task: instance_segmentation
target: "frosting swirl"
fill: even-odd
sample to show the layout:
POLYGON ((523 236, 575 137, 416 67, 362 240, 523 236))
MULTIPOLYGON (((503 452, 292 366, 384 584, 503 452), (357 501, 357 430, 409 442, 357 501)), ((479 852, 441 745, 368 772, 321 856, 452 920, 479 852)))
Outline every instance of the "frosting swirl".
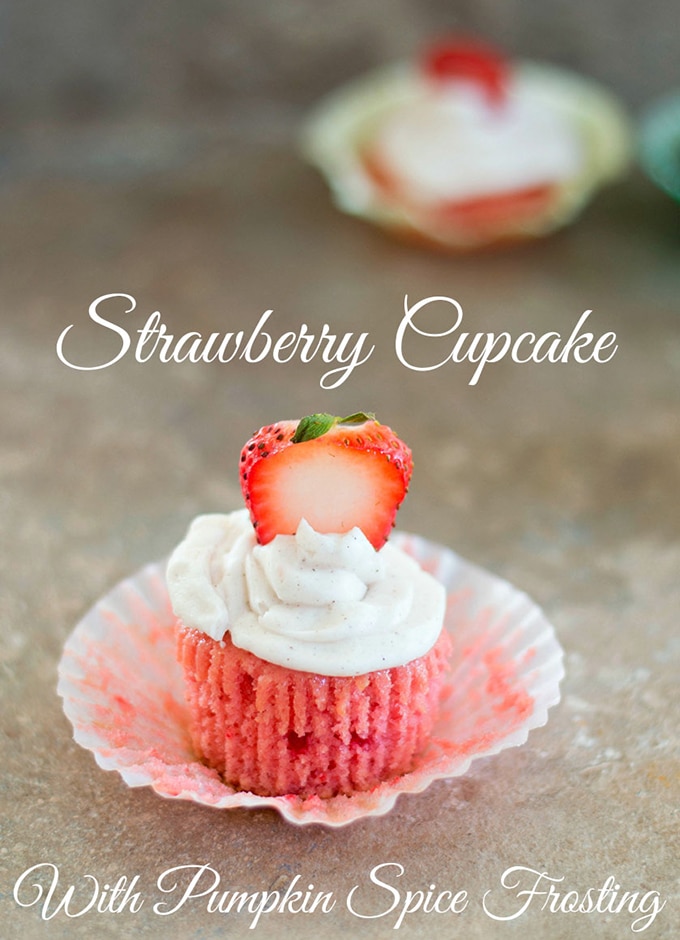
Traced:
POLYGON ((387 117, 377 131, 373 146, 375 153, 397 179, 410 187, 413 197, 426 203, 444 200, 460 200, 536 185, 556 182, 576 176, 584 166, 583 145, 575 129, 537 96, 533 96, 519 83, 513 84, 502 107, 488 102, 482 90, 467 82, 457 82, 433 92, 424 82, 421 92, 387 117))
POLYGON ((303 519, 295 535, 280 535, 264 546, 258 544, 246 509, 225 515, 206 515, 195 518, 184 541, 176 548, 167 566, 167 583, 174 612, 184 625, 200 630, 219 642, 228 629, 233 643, 267 661, 291 668, 332 676, 352 676, 404 664, 428 652, 438 638, 443 622, 446 595, 442 584, 421 569, 415 560, 389 543, 377 552, 358 527, 345 534, 319 534, 303 519))

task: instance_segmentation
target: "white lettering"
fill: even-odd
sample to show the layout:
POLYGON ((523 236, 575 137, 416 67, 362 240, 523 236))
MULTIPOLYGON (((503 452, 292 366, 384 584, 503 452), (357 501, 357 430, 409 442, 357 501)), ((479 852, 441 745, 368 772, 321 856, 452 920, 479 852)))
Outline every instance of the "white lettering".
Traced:
POLYGON ((106 368, 118 362, 129 350, 131 343, 130 337, 126 330, 114 323, 101 317, 98 312, 98 307, 104 302, 114 298, 126 299, 130 305, 123 311, 129 313, 135 310, 136 300, 128 294, 112 294, 100 296, 91 303, 88 312, 89 317, 94 322, 118 334, 121 339, 121 346, 119 352, 114 358, 103 364, 92 366, 83 366, 70 362, 66 357, 63 350, 64 340, 74 325, 72 324, 64 329, 57 340, 56 350, 58 357, 63 363, 71 368, 82 371, 92 371, 106 368))
MULTIPOLYGON (((324 324, 318 336, 310 332, 306 324, 302 324, 297 332, 288 331, 277 337, 264 329, 274 313, 271 309, 264 312, 248 336, 242 330, 220 334, 214 331, 205 337, 199 331, 190 331, 177 337, 169 331, 159 310, 150 314, 142 328, 137 330, 138 336, 133 352, 136 362, 145 363, 156 357, 162 363, 232 362, 236 357, 249 363, 259 363, 270 357, 274 362, 282 364, 290 362, 296 357, 304 364, 318 357, 326 364, 337 363, 335 367, 324 372, 319 381, 321 388, 329 390, 337 388, 347 380, 354 370, 369 359, 376 347, 366 347, 369 334, 348 332, 338 335, 332 332, 328 324, 324 324)), ((127 300, 126 313, 136 309, 136 300, 128 294, 107 294, 98 298, 90 305, 89 316, 92 321, 120 337, 120 346, 115 356, 104 362, 89 366, 80 365, 67 358, 64 348, 65 340, 75 324, 65 327, 57 340, 56 351, 61 362, 73 369, 90 371, 108 368, 121 360, 131 350, 132 342, 129 332, 114 322, 105 318, 98 312, 100 307, 112 299, 127 300)))
POLYGON ((404 873, 404 867, 398 862, 388 862, 376 866, 369 872, 369 878, 372 883, 387 891, 392 899, 388 906, 379 909, 374 913, 363 913, 358 910, 354 900, 355 893, 360 887, 356 884, 350 891, 347 897, 347 908, 353 915, 362 919, 375 919, 384 917, 396 910, 400 906, 392 929, 398 930, 403 924, 407 915, 420 911, 427 914, 435 912, 439 914, 452 913, 456 914, 461 913, 466 909, 468 902, 467 892, 459 891, 455 894, 446 890, 437 892, 437 885, 431 884, 428 890, 408 890, 404 892, 402 902, 402 894, 395 886, 379 877, 383 869, 394 868, 399 879, 404 873))
POLYGON ((461 305, 452 298, 441 296, 428 297, 409 306, 408 295, 404 300, 404 314, 396 332, 395 349, 398 360, 411 371, 422 372, 437 370, 448 363, 460 364, 466 361, 476 366, 467 383, 472 386, 477 385, 488 364, 499 362, 509 353, 511 360, 519 364, 548 361, 553 363, 573 361, 581 365, 594 360, 600 363, 609 361, 617 351, 616 334, 612 332, 605 333, 596 340, 594 333, 581 331, 592 312, 588 309, 581 316, 565 342, 559 332, 549 331, 539 336, 533 332, 523 332, 515 340, 509 332, 470 333, 463 330, 457 335, 453 344, 444 342, 447 337, 452 337, 462 325, 463 313, 461 305), (416 316, 432 303, 447 303, 455 311, 452 324, 438 331, 428 330, 416 316), (432 349, 429 362, 414 362, 408 341, 411 336, 422 337, 430 341, 427 346, 432 349))
POLYGON ((400 892, 393 886, 386 882, 380 880, 377 873, 386 868, 397 868, 397 877, 401 877, 404 873, 404 868, 400 863, 392 862, 386 862, 373 868, 369 875, 370 881, 378 886, 387 890, 393 899, 389 907, 377 913, 369 914, 363 914, 354 908, 353 903, 354 893, 359 889, 359 885, 355 885, 350 891, 347 897, 347 905, 348 909, 353 915, 363 919, 373 919, 382 917, 392 912, 400 901, 400 892))
POLYGON ((193 871, 194 874, 173 908, 160 900, 153 907, 153 912, 164 917, 176 912, 189 900, 206 896, 215 890, 220 882, 220 875, 216 870, 207 865, 184 865, 168 869, 160 875, 157 881, 157 886, 164 894, 174 894, 178 887, 178 880, 168 883, 168 877, 176 873, 193 871), (196 890, 206 873, 212 879, 210 884, 200 890, 196 890))
POLYGON ((489 898, 493 891, 486 891, 482 900, 483 911, 492 919, 498 921, 508 921, 516 919, 526 913, 536 898, 543 900, 536 903, 541 910, 549 910, 552 914, 593 913, 604 913, 619 914, 625 910, 630 914, 640 914, 629 924, 632 932, 641 932, 649 927, 666 904, 666 899, 662 900, 658 891, 649 891, 641 896, 639 892, 623 892, 613 876, 608 876, 600 889, 589 888, 582 896, 574 889, 561 894, 556 886, 564 881, 564 876, 556 877, 525 866, 514 866, 503 871, 500 881, 501 887, 507 890, 514 901, 519 902, 518 907, 513 903, 509 913, 502 914, 492 911, 489 898))
POLYGON ((39 863, 26 870, 15 882, 13 893, 14 900, 20 906, 26 908, 36 906, 42 901, 40 916, 43 921, 49 921, 61 912, 68 918, 77 918, 86 914, 96 906, 96 911, 100 913, 121 913, 127 906, 132 913, 136 913, 144 903, 139 892, 134 891, 139 879, 138 874, 128 883, 127 876, 121 876, 113 887, 105 883, 102 887, 97 878, 88 874, 84 875, 83 880, 88 883, 79 890, 80 898, 76 899, 77 885, 70 885, 58 901, 55 896, 59 885, 60 874, 58 867, 51 863, 39 863), (39 881, 35 881, 29 886, 34 890, 33 897, 26 897, 24 891, 26 878, 38 876, 42 871, 52 875, 47 891, 39 881))

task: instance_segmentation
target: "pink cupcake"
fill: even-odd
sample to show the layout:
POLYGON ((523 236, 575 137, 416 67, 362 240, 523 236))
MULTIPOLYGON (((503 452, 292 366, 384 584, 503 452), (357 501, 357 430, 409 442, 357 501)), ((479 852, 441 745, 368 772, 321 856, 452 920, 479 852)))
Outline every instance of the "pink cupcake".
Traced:
POLYGON ((439 695, 450 646, 448 635, 442 632, 432 651, 405 665, 352 677, 328 676, 277 666, 233 645, 228 635, 219 643, 198 630, 179 627, 178 648, 187 686, 187 699, 192 715, 192 739, 202 759, 220 772, 228 783, 261 795, 302 794, 326 797, 370 789, 380 782, 409 772, 426 744, 438 712, 439 695))
POLYGON ((167 579, 176 625, 178 658, 183 670, 193 743, 200 758, 236 788, 267 796, 290 794, 327 797, 367 790, 412 770, 436 722, 451 644, 443 628, 446 590, 411 557, 386 541, 413 471, 410 451, 389 428, 362 412, 345 419, 322 415, 265 426, 244 446, 241 457, 241 483, 248 510, 198 517, 168 563, 167 579))

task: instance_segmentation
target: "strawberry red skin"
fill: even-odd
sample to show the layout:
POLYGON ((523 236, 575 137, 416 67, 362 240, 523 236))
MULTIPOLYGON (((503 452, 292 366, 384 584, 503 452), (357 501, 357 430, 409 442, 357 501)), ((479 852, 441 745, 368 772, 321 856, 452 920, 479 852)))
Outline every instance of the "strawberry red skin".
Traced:
MULTIPOLYGON (((342 466, 347 467, 348 485, 352 485, 351 475, 356 471, 379 484, 378 498, 357 518, 350 519, 338 529, 343 532, 358 525, 377 550, 388 538, 398 509, 408 489, 413 467, 411 451, 389 427, 370 419, 361 423, 337 424, 321 436, 298 443, 291 443, 299 422, 287 420, 264 426, 252 436, 242 449, 240 460, 241 487, 259 542, 264 545, 279 534, 294 534, 304 511, 284 519, 286 499, 285 484, 278 486, 291 465, 295 468, 340 456, 345 457, 342 466)), ((310 504, 310 524, 319 531, 338 531, 337 527, 327 528, 318 513, 314 516, 310 504)), ((333 493, 326 494, 327 503, 333 505, 333 493)), ((310 486, 310 503, 315 499, 310 486)))
POLYGON ((441 201, 438 205, 426 206, 409 201, 407 191, 389 171, 377 154, 367 150, 363 156, 366 171, 375 185, 381 190, 385 198, 397 201, 422 218, 423 223, 440 230, 450 227, 462 232, 477 233, 492 232, 506 225, 510 219, 515 223, 536 217, 547 210, 557 193, 557 186, 550 183, 454 201, 441 201))
POLYGON ((425 75, 437 84, 444 84, 453 80, 464 80, 473 82, 483 89, 490 104, 502 105, 506 98, 509 75, 509 66, 507 60, 497 50, 483 42, 463 37, 453 37, 447 40, 431 45, 426 51, 422 59, 422 68, 425 75))

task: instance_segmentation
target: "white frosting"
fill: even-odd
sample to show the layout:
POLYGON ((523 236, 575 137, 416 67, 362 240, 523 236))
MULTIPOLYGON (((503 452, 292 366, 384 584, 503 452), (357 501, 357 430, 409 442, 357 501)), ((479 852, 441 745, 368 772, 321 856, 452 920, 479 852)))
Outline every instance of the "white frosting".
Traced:
POLYGON ((511 85, 506 100, 500 105, 489 102, 481 89, 467 82, 454 82, 438 90, 424 85, 422 93, 390 114, 376 132, 373 149, 389 171, 408 188, 411 197, 422 202, 454 201, 561 181, 575 176, 582 170, 584 161, 583 144, 571 123, 536 96, 524 94, 520 85, 511 85))
POLYGON ((229 630, 233 643, 269 662, 300 670, 334 676, 352 676, 404 664, 425 654, 434 646, 442 627, 445 605, 445 588, 421 568, 414 559, 389 544, 376 551, 358 527, 345 534, 318 534, 303 519, 295 536, 280 535, 266 545, 257 544, 247 509, 226 515, 206 515, 195 518, 184 541, 174 551, 167 566, 167 583, 174 613, 186 626, 201 630, 219 642, 229 630))

